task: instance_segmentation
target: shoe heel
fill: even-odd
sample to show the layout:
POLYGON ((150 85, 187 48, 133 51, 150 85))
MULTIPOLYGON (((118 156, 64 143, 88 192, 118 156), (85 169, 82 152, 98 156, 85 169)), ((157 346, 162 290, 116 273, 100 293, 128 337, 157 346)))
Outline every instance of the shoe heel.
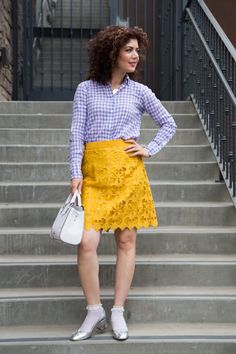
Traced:
POLYGON ((97 328, 102 331, 103 331, 107 328, 108 324, 107 326, 107 322, 106 318, 104 318, 97 324, 97 328))

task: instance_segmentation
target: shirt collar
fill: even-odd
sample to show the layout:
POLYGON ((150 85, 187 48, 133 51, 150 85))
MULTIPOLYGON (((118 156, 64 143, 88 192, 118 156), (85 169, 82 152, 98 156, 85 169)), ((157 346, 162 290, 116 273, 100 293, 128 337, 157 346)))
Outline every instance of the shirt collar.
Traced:
MULTIPOLYGON (((121 88, 123 88, 125 86, 129 85, 129 84, 131 80, 128 74, 126 73, 123 81, 120 87, 121 88)), ((107 84, 106 83, 107 87, 111 87, 111 84, 107 84)))
POLYGON ((121 85, 121 86, 128 85, 129 84, 131 79, 130 79, 128 74, 126 73, 124 77, 124 79, 121 85))
POLYGON ((128 85, 130 82, 130 78, 128 74, 126 74, 124 79, 124 83, 128 85))

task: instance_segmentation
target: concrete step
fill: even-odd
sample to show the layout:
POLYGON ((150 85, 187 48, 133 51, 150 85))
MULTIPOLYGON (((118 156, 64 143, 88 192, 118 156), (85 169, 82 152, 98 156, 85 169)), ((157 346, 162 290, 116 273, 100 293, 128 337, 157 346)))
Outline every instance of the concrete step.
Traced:
MULTIPOLYGON (((158 228, 142 229, 138 230, 138 238, 136 247, 136 251, 138 255, 149 254, 196 254, 235 254, 236 246, 236 227, 185 227, 167 226, 158 228)), ((11 228, 7 227, 0 229, 0 255, 51 255, 76 254, 76 248, 72 246, 49 239, 50 228, 11 228)), ((116 253, 115 240, 112 232, 103 232, 101 238, 98 251, 100 255, 104 254, 107 255, 116 253)))
MULTIPOLYGON (((41 128, 48 129, 70 129, 72 114, 45 114, 42 113, 38 114, 0 114, 0 128, 10 128, 17 129, 15 128, 37 129, 41 128)), ((182 128, 191 129, 202 129, 201 123, 198 117, 194 114, 172 114, 179 129, 184 129, 182 128)), ((141 128, 147 128, 151 129, 153 128, 157 129, 157 125, 150 116, 144 114, 142 121, 141 128)))
POLYGON ((82 350, 84 354, 106 354, 110 353, 131 354, 143 353, 156 354, 187 354, 191 353, 196 354, 210 353, 225 354, 235 354, 236 346, 236 328, 235 324, 223 323, 169 323, 156 322, 152 323, 134 323, 128 324, 129 332, 129 339, 121 344, 113 339, 110 325, 104 333, 95 332, 89 340, 81 342, 71 342, 67 339, 76 328, 73 324, 68 325, 38 326, 20 326, 2 327, 0 335, 0 354, 32 354, 32 349, 39 354, 52 354, 56 353, 61 354, 67 353, 72 354, 78 353, 82 350))
MULTIPOLYGON (((148 176, 151 180, 170 181, 213 181, 219 179, 219 169, 216 162, 159 162, 157 163, 149 160, 144 162, 148 176)), ((37 163, 33 162, 27 163, 12 162, 12 163, 7 162, 5 163, 0 163, 0 181, 12 182, 13 181, 17 182, 22 181, 28 182, 51 181, 58 182, 69 181, 69 163, 37 163)))
MULTIPOLYGON (((188 226, 186 225, 193 226, 236 226, 236 210, 231 202, 211 203, 183 202, 161 203, 161 202, 156 205, 156 210, 158 217, 161 226, 188 226)), ((0 204, 0 227, 50 227, 52 224, 58 211, 62 204, 48 203, 39 204, 27 203, 9 203, 7 204, 0 204)))
MULTIPOLYGON (((9 128, 0 128, 0 138, 1 144, 17 144, 44 145, 69 144, 70 129, 41 129, 9 128)), ((208 140, 207 137, 202 129, 178 129, 174 137, 170 140, 169 145, 193 145, 200 144, 198 145, 208 144, 208 140)), ((150 129, 142 129, 138 142, 142 144, 146 144, 150 142, 155 136, 157 131, 152 130, 154 129, 148 128, 150 129)))
MULTIPOLYGON (((45 102, 39 101, 10 101, 8 102, 0 102, 0 108, 1 114, 21 114, 25 115, 30 114, 36 114, 40 113, 43 114, 71 114, 72 108, 72 101, 43 101, 45 102)), ((196 117, 196 111, 192 102, 190 101, 160 101, 164 106, 170 113, 181 114, 194 114, 196 117)))
MULTIPOLYGON (((206 286, 149 286, 145 287, 131 286, 128 297, 129 300, 140 299, 140 296, 149 299, 153 298, 164 299, 181 299, 186 297, 186 299, 201 299, 206 300, 207 298, 211 299, 214 297, 217 299, 222 299, 227 297, 230 299, 234 299, 236 295, 236 287, 224 286, 218 286, 214 287, 206 286)), ((62 287, 34 288, 5 288, 0 290, 0 300, 6 299, 14 301, 25 299, 31 299, 32 301, 42 299, 62 299, 72 297, 73 299, 77 297, 81 301, 85 302, 82 288, 77 286, 68 286, 62 287)), ((114 294, 114 289, 109 287, 105 288, 104 287, 100 289, 101 291, 101 296, 102 300, 109 300, 114 294)), ((85 307, 81 310, 85 312, 85 307)))
MULTIPOLYGON (((70 129, 72 114, 46 114, 40 113, 42 114, 0 114, 0 128, 10 128, 17 129, 15 128, 38 129, 46 128, 57 129, 70 129)), ((182 128, 191 129, 202 129, 201 123, 199 119, 196 114, 172 114, 179 129, 184 129, 182 128)), ((142 121, 141 128, 147 128, 151 129, 153 128, 157 129, 157 125, 150 116, 144 114, 142 121)))
MULTIPOLYGON (((150 181, 151 188, 154 199, 162 202, 166 201, 173 202, 181 201, 190 202, 197 202, 204 201, 202 202, 231 201, 227 188, 223 182, 189 182, 183 181, 185 182, 161 181, 163 182, 150 181)), ((69 192, 69 181, 67 182, 23 182, 19 183, 15 182, 0 182, 0 199, 2 203, 48 203, 52 202, 59 203, 64 203, 66 197, 69 192)))
MULTIPOLYGON (((68 161, 68 154, 69 150, 68 145, 0 145, 0 161, 3 162, 64 162, 68 161)), ((156 154, 149 159, 152 161, 176 161, 207 162, 216 161, 210 145, 168 145, 157 154, 156 154)))
MULTIPOLYGON (((165 323, 173 322, 180 323, 184 322, 193 323, 236 323, 236 314, 235 310, 236 302, 236 296, 226 291, 224 295, 185 295, 175 294, 174 289, 170 290, 168 295, 157 295, 154 288, 151 289, 154 291, 151 295, 145 293, 145 288, 139 288, 138 290, 134 289, 127 299, 125 316, 129 323, 152 323, 158 321, 165 323)), ((51 292, 51 295, 47 295, 43 290, 38 289, 38 295, 33 297, 27 293, 25 288, 23 296, 6 298, 1 296, 0 301, 0 326, 56 325, 63 317, 63 324, 75 324, 75 326, 82 322, 86 314, 84 295, 74 294, 68 290, 64 295, 60 295, 60 289, 51 292)), ((102 297, 102 301, 106 313, 110 315, 110 310, 114 301, 113 289, 110 289, 106 296, 102 297)), ((13 294, 15 289, 12 289, 13 294)))
MULTIPOLYGON (((197 254, 187 255, 165 254, 163 255, 136 255, 136 266, 132 286, 136 287, 159 286, 200 286, 217 287, 226 286, 236 287, 236 279, 235 275, 236 267, 236 255, 201 255, 197 254)), ((0 279, 0 285, 1 289, 8 288, 35 288, 64 286, 81 286, 77 272, 76 255, 34 256, 21 255, 21 256, 11 255, 13 256, 1 256, 0 279)), ((109 287, 113 286, 115 277, 115 255, 107 256, 103 255, 99 257, 100 271, 100 283, 101 287, 109 287)))

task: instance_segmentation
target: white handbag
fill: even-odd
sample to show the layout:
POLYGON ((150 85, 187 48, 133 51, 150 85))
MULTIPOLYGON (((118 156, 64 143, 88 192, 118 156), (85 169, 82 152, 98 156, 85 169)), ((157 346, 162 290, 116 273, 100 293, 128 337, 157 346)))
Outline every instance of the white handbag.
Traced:
POLYGON ((78 245, 82 239, 84 223, 84 209, 81 203, 81 197, 77 189, 73 195, 69 195, 63 207, 61 207, 56 217, 51 229, 50 236, 51 238, 73 245, 78 245))

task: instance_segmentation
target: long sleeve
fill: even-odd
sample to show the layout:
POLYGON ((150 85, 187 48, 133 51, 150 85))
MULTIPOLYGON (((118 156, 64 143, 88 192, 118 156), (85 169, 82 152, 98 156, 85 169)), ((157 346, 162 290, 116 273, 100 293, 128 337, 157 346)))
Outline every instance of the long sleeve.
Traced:
POLYGON ((175 134, 177 126, 173 118, 169 112, 165 108, 160 101, 155 95, 152 90, 145 86, 143 97, 143 107, 148 114, 150 114, 153 119, 160 127, 160 129, 156 135, 150 143, 145 147, 149 153, 149 157, 155 154, 161 150, 173 136, 175 134))
POLYGON ((73 111, 71 128, 70 135, 69 157, 70 165, 70 172, 71 178, 82 178, 81 163, 82 163, 84 147, 84 140, 86 124, 86 110, 87 112, 86 103, 86 90, 85 85, 82 83, 78 85, 78 86, 74 96, 73 105, 73 111))

